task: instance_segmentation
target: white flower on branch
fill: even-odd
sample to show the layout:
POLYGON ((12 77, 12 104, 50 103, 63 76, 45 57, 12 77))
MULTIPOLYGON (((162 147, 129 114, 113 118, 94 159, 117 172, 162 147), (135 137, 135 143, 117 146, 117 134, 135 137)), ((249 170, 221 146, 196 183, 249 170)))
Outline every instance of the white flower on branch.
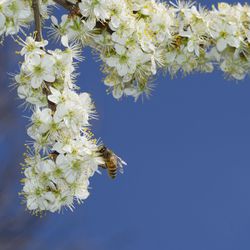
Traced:
POLYGON ((148 85, 158 70, 162 69, 169 72, 172 76, 181 70, 185 75, 194 71, 211 72, 216 65, 227 74, 237 79, 242 79, 248 74, 250 69, 248 57, 249 53, 249 17, 250 9, 248 5, 231 5, 224 3, 218 4, 218 9, 214 8, 210 11, 201 7, 196 7, 194 3, 179 1, 171 6, 152 0, 115 1, 111 0, 94 1, 85 0, 79 2, 79 12, 75 15, 70 15, 66 22, 65 16, 61 25, 57 23, 58 27, 65 26, 63 22, 77 23, 77 29, 75 25, 69 25, 64 29, 63 36, 68 35, 69 40, 76 41, 76 35, 71 36, 77 30, 77 40, 82 41, 84 46, 88 45, 97 50, 104 63, 103 72, 108 74, 104 84, 108 85, 115 98, 120 99, 125 92, 137 98, 143 92, 147 93, 150 89, 148 85), (232 60, 237 57, 238 64, 233 67, 225 67, 225 63, 229 65, 228 61, 232 60), (216 48, 219 54, 216 58, 212 57, 210 51, 216 48), (175 55, 174 60, 170 61, 166 55, 175 55), (140 47, 143 53, 133 53, 137 51, 140 47), (141 61, 141 57, 146 58, 141 61))
MULTIPOLYGON (((11 35, 17 34, 23 27, 27 27, 33 20, 33 16, 32 5, 31 1, 21 0, 0 0, 0 34, 11 35)), ((51 0, 41 0, 41 4, 40 5, 41 9, 41 13, 40 13, 43 18, 48 18, 48 6, 54 5, 55 3, 51 0)))
POLYGON ((49 82, 54 82, 55 80, 55 76, 53 70, 54 61, 52 56, 48 55, 41 56, 37 54, 34 54, 28 58, 25 65, 26 69, 26 73, 31 77, 31 85, 34 89, 39 88, 44 81, 49 82))

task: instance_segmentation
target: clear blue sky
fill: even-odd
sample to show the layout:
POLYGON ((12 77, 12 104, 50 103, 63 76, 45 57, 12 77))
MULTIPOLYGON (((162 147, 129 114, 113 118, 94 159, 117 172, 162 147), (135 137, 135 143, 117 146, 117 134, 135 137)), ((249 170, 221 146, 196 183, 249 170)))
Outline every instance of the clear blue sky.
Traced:
MULTIPOLYGON (((225 80, 222 72, 216 71, 212 74, 195 74, 185 77, 179 76, 172 80, 167 76, 158 75, 155 81, 157 85, 149 100, 135 102, 131 99, 124 99, 117 101, 105 93, 105 87, 102 83, 103 76, 99 69, 100 65, 94 61, 89 50, 84 50, 85 60, 80 66, 81 75, 78 81, 83 91, 90 92, 96 104, 99 120, 93 122, 93 128, 97 137, 101 139, 128 163, 124 175, 119 175, 114 181, 109 179, 105 171, 102 175, 96 175, 91 181, 91 195, 84 205, 76 206, 75 212, 66 211, 63 215, 54 214, 48 215, 45 224, 38 217, 38 226, 32 234, 33 239, 29 249, 60 249, 62 244, 67 249, 104 250, 250 250, 250 86, 249 77, 241 82, 225 80)), ((21 121, 18 134, 25 133, 25 117, 21 121)), ((11 64, 8 70, 12 72, 16 70, 11 64)), ((0 152, 4 152, 4 142, 0 146, 0 152)), ((212 1, 205 1, 206 6, 211 6, 212 1)))

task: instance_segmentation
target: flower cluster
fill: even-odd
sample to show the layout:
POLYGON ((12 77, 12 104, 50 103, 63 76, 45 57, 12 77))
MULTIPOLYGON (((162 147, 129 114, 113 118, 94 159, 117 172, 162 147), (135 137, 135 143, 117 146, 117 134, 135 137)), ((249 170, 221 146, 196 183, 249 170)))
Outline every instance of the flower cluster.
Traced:
POLYGON ((73 60, 77 55, 76 51, 65 43, 66 47, 65 50, 45 50, 48 41, 37 42, 31 37, 27 37, 26 41, 22 41, 23 47, 19 53, 24 57, 24 61, 21 66, 20 73, 15 76, 15 80, 18 86, 18 94, 20 98, 25 100, 33 112, 30 125, 27 132, 32 139, 32 145, 27 147, 27 152, 25 155, 23 187, 22 195, 24 196, 28 209, 38 213, 47 210, 52 212, 56 211, 60 211, 64 205, 72 209, 74 200, 80 202, 88 197, 89 178, 98 170, 98 165, 103 164, 103 160, 99 155, 97 142, 92 137, 89 127, 89 119, 94 116, 94 107, 89 94, 85 93, 78 94, 74 82, 74 65, 73 60))
POLYGON ((219 3, 217 8, 213 7, 211 11, 201 7, 197 7, 192 3, 179 1, 175 4, 170 5, 154 0, 81 0, 75 7, 78 11, 63 16, 60 24, 56 18, 52 16, 53 29, 52 34, 56 36, 67 36, 71 40, 77 40, 95 49, 104 63, 103 70, 107 75, 104 82, 112 91, 114 97, 118 99, 124 95, 130 95, 136 98, 141 94, 149 92, 152 78, 159 68, 173 76, 179 71, 187 74, 193 71, 212 72, 216 64, 228 76, 238 80, 243 79, 250 71, 250 6, 238 4, 232 6, 225 3, 219 3))
MULTIPOLYGON (((33 18, 33 13, 31 5, 32 5, 32 2, 28 0, 0 0, 0 36, 4 34, 7 36, 7 35, 11 35, 16 34, 23 28, 21 27, 27 27, 29 23, 33 21, 34 17, 33 18)), ((41 3, 40 7, 41 11, 41 14, 43 18, 48 18, 48 6, 53 4, 55 3, 51 0, 42 0, 41 3)))

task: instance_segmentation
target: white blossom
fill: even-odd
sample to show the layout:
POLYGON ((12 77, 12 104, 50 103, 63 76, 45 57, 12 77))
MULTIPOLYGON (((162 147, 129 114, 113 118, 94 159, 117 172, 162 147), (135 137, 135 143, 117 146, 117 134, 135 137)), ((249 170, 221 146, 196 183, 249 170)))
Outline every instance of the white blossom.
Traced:
POLYGON ((19 96, 32 106, 33 113, 31 117, 31 124, 27 130, 28 135, 34 140, 32 144, 28 149, 25 159, 24 168, 23 190, 22 193, 25 198, 28 209, 35 212, 52 211, 50 212, 60 211, 63 207, 67 207, 72 210, 74 206, 74 199, 81 201, 85 200, 89 195, 89 178, 93 176, 98 170, 98 165, 103 164, 103 160, 100 156, 99 147, 89 131, 89 119, 94 117, 94 107, 91 99, 88 93, 75 93, 75 86, 72 82, 72 74, 74 73, 73 58, 75 54, 68 45, 64 51, 58 49, 47 52, 45 48, 47 41, 37 42, 29 36, 24 43, 22 40, 23 47, 20 53, 24 58, 19 74, 15 76, 19 96), (46 99, 41 102, 41 96, 46 99))
MULTIPOLYGON (((250 34, 249 28, 250 9, 249 5, 231 5, 224 3, 219 3, 217 9, 208 10, 191 2, 179 1, 171 6, 154 0, 137 0, 129 1, 123 0, 119 1, 109 0, 82 0, 79 4, 79 9, 83 19, 80 25, 77 29, 66 26, 63 35, 68 34, 69 40, 74 41, 76 36, 71 36, 77 30, 78 40, 84 41, 83 45, 89 45, 98 52, 104 64, 103 71, 107 76, 104 82, 109 88, 115 98, 119 99, 124 94, 136 97, 144 92, 148 93, 152 76, 156 74, 159 69, 169 72, 171 76, 175 75, 179 70, 185 74, 195 71, 212 72, 216 65, 227 74, 236 79, 242 78, 248 74, 250 68, 248 59, 250 34), (210 55, 215 47, 219 55, 215 57, 210 55), (237 54, 237 65, 229 66, 233 60, 237 54)), ((79 23, 79 16, 73 16, 67 21, 79 23)), ((60 27, 65 24, 65 18, 61 24, 55 24, 60 27)))
MULTIPOLYGON (((0 3, 0 35, 4 34, 7 35, 12 35, 16 34, 25 27, 27 27, 33 20, 33 18, 32 1, 20 0, 1 0, 0 3)), ((48 18, 48 6, 54 5, 55 3, 51 0, 42 0, 40 4, 41 10, 41 14, 43 18, 48 18)))

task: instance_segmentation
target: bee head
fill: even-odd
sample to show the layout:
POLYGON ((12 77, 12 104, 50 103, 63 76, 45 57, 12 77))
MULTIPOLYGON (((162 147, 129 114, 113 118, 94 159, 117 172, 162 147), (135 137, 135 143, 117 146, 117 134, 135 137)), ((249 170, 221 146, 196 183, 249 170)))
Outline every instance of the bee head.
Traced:
POLYGON ((107 151, 107 148, 103 145, 100 146, 98 151, 102 154, 107 151))

